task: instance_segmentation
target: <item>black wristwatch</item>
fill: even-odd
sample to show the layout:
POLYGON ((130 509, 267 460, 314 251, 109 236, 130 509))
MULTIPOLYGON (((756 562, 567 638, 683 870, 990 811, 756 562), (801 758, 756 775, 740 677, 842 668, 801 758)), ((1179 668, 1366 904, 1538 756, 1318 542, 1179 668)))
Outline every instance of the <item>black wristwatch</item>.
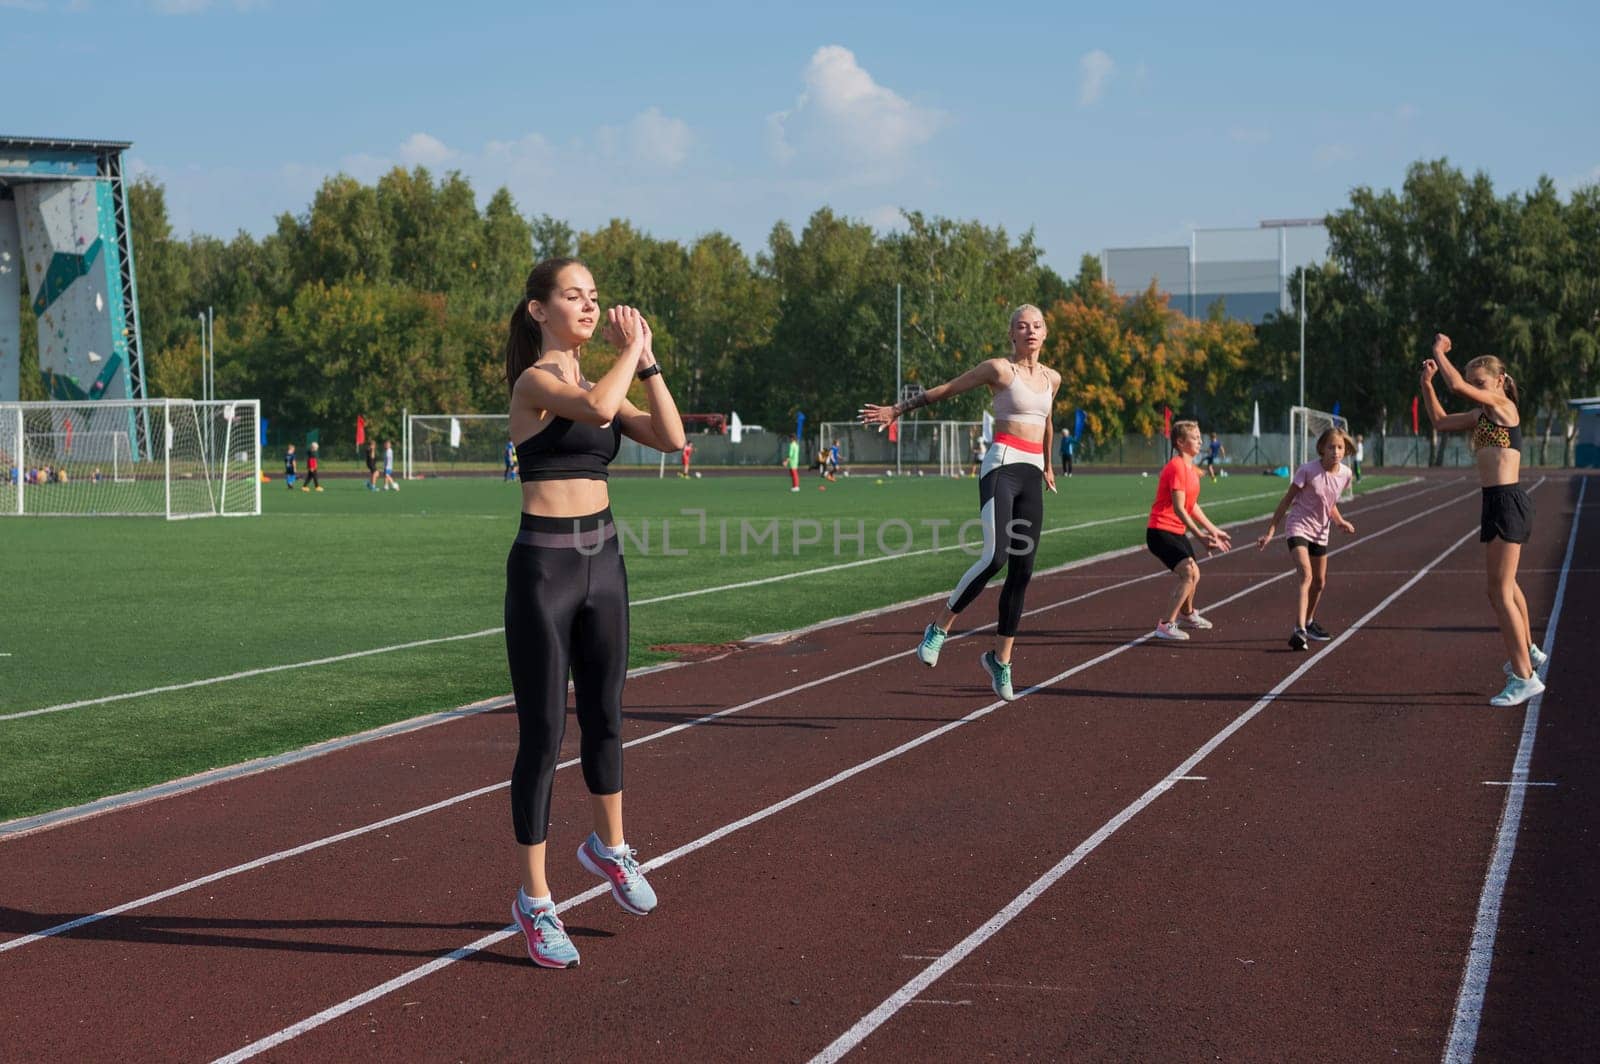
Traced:
POLYGON ((662 373, 662 369, 660 363, 658 362, 640 371, 637 375, 639 380, 644 380, 662 373))

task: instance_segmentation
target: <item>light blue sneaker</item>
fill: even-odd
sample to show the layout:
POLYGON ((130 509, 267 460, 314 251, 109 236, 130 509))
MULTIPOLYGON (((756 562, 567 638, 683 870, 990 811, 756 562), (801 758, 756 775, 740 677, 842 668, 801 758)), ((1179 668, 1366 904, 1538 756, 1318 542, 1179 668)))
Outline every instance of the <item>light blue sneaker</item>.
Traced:
POLYGON ((936 624, 930 623, 926 627, 922 641, 919 645, 916 652, 918 659, 930 668, 937 665, 941 648, 947 637, 948 633, 941 629, 936 624))
MULTIPOLYGON (((1536 673, 1549 659, 1549 655, 1535 644, 1530 644, 1529 651, 1532 668, 1536 673)), ((1504 674, 1508 677, 1514 676, 1514 669, 1512 664, 1509 660, 1503 663, 1502 669, 1504 674)))
POLYGON ((1525 680, 1514 675, 1508 677, 1505 688, 1490 700, 1490 705, 1498 707, 1508 707, 1521 705, 1545 690, 1545 686, 1536 673, 1525 680))
POLYGON ((619 857, 606 856, 606 848, 593 831, 577 851, 578 860, 585 869, 608 882, 613 897, 624 910, 634 915, 645 916, 654 909, 657 903, 657 896, 643 875, 633 849, 629 848, 619 857))
POLYGON ((982 664, 990 676, 992 689, 1003 700, 1010 701, 1014 699, 1011 675, 1011 664, 999 662, 993 651, 985 651, 982 655, 982 664))
POLYGON ((538 966, 561 969, 578 967, 579 954, 556 914, 553 906, 526 912, 518 899, 514 898, 512 905, 514 920, 524 933, 530 957, 538 966))

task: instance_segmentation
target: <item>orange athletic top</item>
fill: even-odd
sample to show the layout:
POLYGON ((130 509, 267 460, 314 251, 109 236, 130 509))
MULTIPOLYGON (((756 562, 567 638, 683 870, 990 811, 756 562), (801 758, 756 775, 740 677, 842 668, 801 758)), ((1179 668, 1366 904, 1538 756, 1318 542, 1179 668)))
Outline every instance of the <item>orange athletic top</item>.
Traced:
POLYGON ((1198 502, 1200 479, 1198 471, 1185 455, 1180 454, 1173 457, 1163 468, 1160 474, 1155 499, 1151 509, 1147 527, 1166 531, 1181 535, 1186 533, 1187 527, 1177 514, 1172 504, 1171 494, 1173 490, 1182 490, 1185 494, 1185 510, 1191 514, 1198 502))

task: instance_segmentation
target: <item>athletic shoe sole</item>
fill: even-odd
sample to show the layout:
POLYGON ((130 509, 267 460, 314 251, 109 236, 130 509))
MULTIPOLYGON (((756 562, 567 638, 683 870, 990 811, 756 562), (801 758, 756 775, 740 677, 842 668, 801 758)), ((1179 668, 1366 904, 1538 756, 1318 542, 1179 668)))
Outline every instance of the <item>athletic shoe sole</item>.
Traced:
POLYGON ((567 969, 579 966, 579 959, 575 959, 570 962, 557 962, 543 958, 534 950, 531 920, 522 910, 520 905, 513 898, 512 909, 514 920, 523 932, 530 959, 538 966, 551 969, 567 969))
POLYGON ((1321 642, 1325 642, 1329 641, 1333 638, 1331 634, 1324 633, 1320 635, 1307 630, 1306 634, 1309 639, 1321 642))
POLYGON ((1158 628, 1153 633, 1156 638, 1175 641, 1188 641, 1189 636, 1180 629, 1174 629, 1170 631, 1158 628))
POLYGON ((577 854, 580 864, 588 871, 606 881, 610 888, 613 898, 624 911, 637 916, 647 916, 651 910, 640 909, 628 901, 610 875, 597 864, 590 856, 586 845, 581 845, 577 854))
POLYGON ((1503 708, 1519 706, 1524 704, 1545 691, 1545 685, 1541 682, 1529 688, 1524 688, 1521 696, 1514 701, 1502 700, 1505 692, 1498 694, 1491 699, 1489 703, 1493 707, 1503 708))

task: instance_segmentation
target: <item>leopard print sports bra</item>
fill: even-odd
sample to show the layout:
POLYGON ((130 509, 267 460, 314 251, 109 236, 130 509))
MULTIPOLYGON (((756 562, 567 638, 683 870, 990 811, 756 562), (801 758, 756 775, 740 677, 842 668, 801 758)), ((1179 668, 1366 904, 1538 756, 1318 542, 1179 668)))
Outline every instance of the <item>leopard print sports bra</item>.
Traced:
POLYGON ((1510 448, 1520 451, 1522 447, 1522 434, 1520 425, 1503 426, 1491 421, 1486 412, 1480 411, 1480 416, 1474 427, 1471 439, 1471 446, 1474 451, 1484 447, 1510 448))

